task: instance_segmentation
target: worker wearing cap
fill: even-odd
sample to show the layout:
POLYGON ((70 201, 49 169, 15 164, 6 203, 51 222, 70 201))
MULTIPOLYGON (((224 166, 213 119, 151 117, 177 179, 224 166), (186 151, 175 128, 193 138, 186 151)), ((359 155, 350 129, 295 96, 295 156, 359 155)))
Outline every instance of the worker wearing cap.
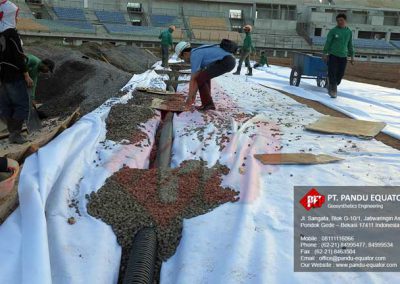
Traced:
POLYGON ((352 32, 347 26, 347 16, 344 14, 338 14, 336 18, 337 26, 329 31, 324 49, 324 59, 328 65, 328 92, 332 99, 337 97, 337 87, 341 82, 344 76, 347 64, 348 58, 349 56, 351 59, 351 64, 354 64, 354 56, 353 37, 352 32))
POLYGON ((33 82, 29 75, 26 63, 26 59, 22 47, 20 38, 16 28, 16 20, 18 13, 18 7, 10 1, 3 1, 0 4, 0 46, 1 58, 0 62, 1 66, 0 71, 0 117, 6 121, 9 133, 9 139, 10 143, 22 144, 26 142, 21 133, 24 120, 28 118, 29 110, 29 101, 28 88, 33 87, 33 82))
POLYGON ((173 39, 172 35, 176 28, 176 27, 172 25, 167 29, 160 33, 159 38, 161 41, 162 64, 162 67, 166 68, 168 67, 169 53, 169 49, 172 48, 173 48, 173 39))
POLYGON ((231 53, 220 47, 220 45, 204 45, 197 48, 191 48, 190 43, 185 42, 181 42, 176 45, 175 51, 178 57, 191 64, 191 79, 189 85, 189 92, 185 107, 190 108, 194 105, 197 93, 199 90, 202 105, 195 109, 202 111, 215 110, 215 106, 211 94, 211 79, 219 76, 233 70, 236 64, 236 60, 231 53))
POLYGON ((28 70, 29 74, 33 81, 33 86, 31 89, 31 97, 34 102, 36 95, 36 91, 39 74, 39 73, 43 73, 46 74, 50 72, 52 73, 55 65, 53 61, 49 59, 46 59, 42 60, 35 56, 31 54, 27 54, 26 58, 28 70))
POLYGON ((241 53, 238 68, 237 66, 237 71, 232 74, 236 75, 240 75, 241 70, 243 62, 244 60, 245 64, 245 65, 248 69, 248 73, 245 75, 252 76, 252 70, 250 62, 250 54, 255 51, 255 49, 253 45, 251 36, 252 26, 250 25, 246 25, 243 29, 246 35, 244 40, 242 50, 241 48, 241 53))

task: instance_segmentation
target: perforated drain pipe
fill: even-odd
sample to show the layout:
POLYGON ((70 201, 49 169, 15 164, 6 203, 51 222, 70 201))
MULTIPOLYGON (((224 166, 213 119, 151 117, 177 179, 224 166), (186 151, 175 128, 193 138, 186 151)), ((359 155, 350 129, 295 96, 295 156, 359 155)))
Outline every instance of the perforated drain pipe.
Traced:
MULTIPOLYGON (((157 254, 157 238, 154 228, 144 228, 139 231, 134 238, 133 243, 124 278, 123 284, 153 284, 154 280, 155 267, 157 254)), ((162 127, 157 150, 157 155, 155 163, 155 167, 161 169, 169 168, 170 166, 173 138, 173 112, 168 112, 165 116, 162 127)))

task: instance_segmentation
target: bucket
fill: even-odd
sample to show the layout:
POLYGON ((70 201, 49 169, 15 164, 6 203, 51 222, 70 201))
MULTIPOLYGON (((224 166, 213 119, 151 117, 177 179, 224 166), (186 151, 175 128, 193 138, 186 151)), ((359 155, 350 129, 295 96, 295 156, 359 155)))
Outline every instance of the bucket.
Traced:
POLYGON ((19 173, 20 167, 19 169, 19 165, 13 172, 6 172, 0 173, 0 204, 1 204, 3 199, 7 197, 12 191, 17 189, 16 188, 14 189, 15 183, 19 173))

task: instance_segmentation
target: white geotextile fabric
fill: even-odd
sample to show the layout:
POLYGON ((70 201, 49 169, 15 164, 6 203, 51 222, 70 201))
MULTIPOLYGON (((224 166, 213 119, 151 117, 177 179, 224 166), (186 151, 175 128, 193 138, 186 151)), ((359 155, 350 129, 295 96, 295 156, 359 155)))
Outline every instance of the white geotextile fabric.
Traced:
POLYGON ((83 117, 74 125, 26 160, 21 175, 19 188, 20 206, 6 221, 0 228, 0 283, 15 284, 25 283, 34 284, 55 283, 59 284, 92 283, 116 284, 118 277, 121 249, 110 226, 88 215, 86 208, 87 201, 85 195, 98 190, 104 184, 105 180, 125 164, 135 168, 147 168, 156 130, 160 120, 159 113, 142 127, 151 140, 150 145, 137 146, 116 144, 111 141, 105 140, 106 130, 105 120, 112 104, 127 101, 132 95, 132 90, 140 83, 158 81, 159 75, 150 71, 140 75, 135 75, 128 84, 130 92, 120 99, 112 99, 96 110, 83 117), (68 206, 73 199, 79 201, 78 207, 81 215, 68 206), (70 225, 66 222, 70 216, 76 219, 75 225, 70 225))
POLYGON ((352 137, 337 135, 326 135, 304 131, 302 126, 316 120, 321 114, 275 91, 247 81, 243 76, 226 75, 212 80, 214 100, 218 108, 223 109, 224 113, 214 112, 216 116, 229 118, 234 111, 253 112, 257 114, 252 120, 242 124, 231 122, 231 127, 225 127, 220 135, 230 132, 235 134, 227 146, 221 153, 215 142, 219 132, 215 123, 205 122, 200 112, 184 113, 174 117, 173 167, 188 159, 204 159, 212 166, 217 160, 231 168, 231 173, 223 180, 223 185, 228 185, 241 192, 241 200, 237 203, 225 204, 206 214, 184 221, 183 236, 175 255, 162 265, 161 279, 163 284, 192 283, 329 283, 394 283, 398 281, 398 273, 293 273, 293 187, 297 185, 321 186, 326 185, 400 185, 400 152, 375 140, 367 141, 352 137), (337 156, 346 160, 339 163, 308 166, 265 166, 253 158, 253 154, 300 151, 337 156), (199 125, 206 127, 201 136, 211 138, 201 143, 195 131, 188 135, 190 130, 198 129, 199 125), (277 128, 282 132, 282 136, 273 136, 277 128), (243 171, 239 171, 242 163, 246 164, 243 171), (256 121, 269 123, 264 126, 256 121))
POLYGON ((290 86, 289 80, 291 69, 286 67, 272 66, 269 68, 263 67, 258 70, 254 70, 254 75, 249 80, 305 98, 317 101, 331 108, 339 111, 356 119, 386 122, 387 124, 383 132, 400 140, 400 89, 390 88, 344 80, 338 88, 338 98, 332 100, 328 95, 326 89, 317 86, 316 80, 312 80, 302 79, 299 87, 290 86))

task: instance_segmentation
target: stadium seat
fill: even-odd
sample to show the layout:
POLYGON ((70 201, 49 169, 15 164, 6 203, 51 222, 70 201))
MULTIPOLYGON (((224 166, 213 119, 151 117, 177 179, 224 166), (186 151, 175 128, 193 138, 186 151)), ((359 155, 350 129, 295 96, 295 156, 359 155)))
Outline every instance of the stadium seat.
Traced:
POLYGON ((108 33, 113 34, 132 35, 132 34, 144 36, 154 37, 158 37, 162 29, 156 27, 140 26, 125 25, 119 24, 111 24, 105 23, 104 26, 108 32, 108 33))
POLYGON ((95 13, 98 19, 101 23, 109 23, 126 24, 126 22, 125 17, 123 13, 118 11, 95 11, 95 13))
POLYGON ((95 28, 94 27, 91 23, 87 22, 74 21, 60 20, 51 20, 39 19, 41 20, 36 20, 39 24, 45 26, 52 32, 74 33, 88 33, 92 34, 96 32, 95 28))
POLYGON ((45 32, 49 32, 50 30, 48 26, 44 25, 41 24, 35 21, 34 19, 18 18, 17 27, 18 30, 25 31, 30 31, 45 32))
POLYGON ((58 18, 58 19, 63 20, 69 20, 86 21, 85 13, 84 13, 83 9, 75 8, 67 8, 55 7, 53 8, 54 12, 58 18))
POLYGON ((400 48, 400 41, 391 41, 391 42, 395 47, 400 48))
MULTIPOLYGON (((384 40, 363 39, 354 39, 353 42, 355 48, 368 49, 379 49, 390 50, 395 49, 393 45, 392 45, 388 42, 384 40)), ((321 46, 325 45, 326 39, 325 37, 312 37, 313 44, 319 46, 317 45, 321 46)))
POLYGON ((213 30, 199 29, 193 29, 192 31, 194 36, 196 40, 208 42, 218 42, 222 40, 223 39, 229 39, 238 43, 242 40, 241 36, 238 32, 224 31, 213 30))
POLYGON ((198 29, 219 30, 229 30, 227 22, 225 18, 213 18, 193 17, 189 17, 189 23, 192 29, 198 29))

